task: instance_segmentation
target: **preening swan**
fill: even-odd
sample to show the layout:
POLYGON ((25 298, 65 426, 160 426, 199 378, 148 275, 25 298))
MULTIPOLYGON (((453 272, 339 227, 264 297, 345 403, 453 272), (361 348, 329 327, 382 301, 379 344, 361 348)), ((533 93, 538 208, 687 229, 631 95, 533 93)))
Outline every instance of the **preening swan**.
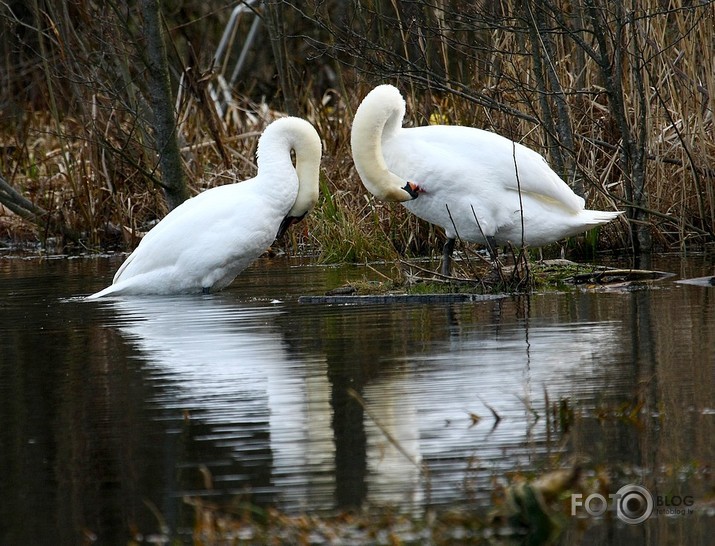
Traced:
POLYGON ((391 85, 379 85, 365 97, 355 114, 351 136, 351 147, 355 166, 364 185, 378 199, 400 202, 415 215, 444 229, 447 237, 442 268, 444 274, 449 274, 452 249, 457 237, 467 241, 485 244, 491 249, 508 243, 541 246, 608 222, 622 213, 586 210, 584 200, 573 192, 537 152, 494 133, 470 127, 437 125, 403 129, 405 102, 399 91, 391 85))
POLYGON ((112 285, 88 297, 92 299, 110 295, 199 293, 218 291, 230 284, 238 274, 262 254, 291 224, 305 216, 318 200, 319 171, 322 149, 320 138, 311 124, 302 119, 289 117, 276 120, 267 127, 259 139, 257 154, 258 175, 249 180, 210 189, 188 200, 173 210, 143 237, 140 243, 115 274, 112 285), (292 149, 295 153, 295 167, 291 159, 292 149))

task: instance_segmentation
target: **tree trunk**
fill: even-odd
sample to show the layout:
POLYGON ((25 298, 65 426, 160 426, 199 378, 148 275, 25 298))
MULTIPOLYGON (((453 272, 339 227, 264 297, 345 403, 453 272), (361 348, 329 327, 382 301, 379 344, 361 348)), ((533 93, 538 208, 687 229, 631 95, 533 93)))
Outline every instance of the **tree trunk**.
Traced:
POLYGON ((144 59, 147 66, 148 86, 152 110, 156 150, 159 155, 159 164, 162 176, 162 185, 169 210, 173 209, 189 197, 176 132, 177 127, 174 109, 174 99, 172 95, 166 49, 161 24, 159 0, 141 0, 140 6, 144 25, 145 49, 144 59))
POLYGON ((289 115, 298 115, 297 99, 295 95, 295 86, 288 63, 288 58, 286 41, 283 2, 276 0, 265 1, 265 21, 270 40, 280 87, 284 101, 284 108, 289 115))
POLYGON ((648 198, 645 187, 646 177, 646 153, 647 137, 646 128, 648 111, 645 96, 642 67, 643 60, 637 50, 637 35, 633 26, 635 23, 625 6, 624 0, 610 1, 586 0, 587 11, 593 27, 600 58, 596 59, 602 74, 603 84, 609 99, 610 114, 616 125, 621 141, 620 163, 624 177, 624 186, 627 202, 627 216, 631 223, 631 235, 633 249, 636 254, 650 252, 652 243, 645 210, 648 205, 648 198), (629 120, 623 88, 624 65, 629 52, 631 56, 629 64, 635 84, 636 101, 639 107, 633 129, 629 120), (608 43, 610 39, 611 46, 610 58, 608 43), (610 23, 605 19, 606 15, 611 18, 610 23), (628 35, 629 28, 633 34, 628 35))
POLYGON ((577 178, 576 161, 574 155, 574 140, 570 113, 563 88, 556 72, 554 63, 556 58, 553 34, 554 23, 546 20, 543 6, 538 2, 527 0, 526 5, 531 37, 537 82, 540 88, 540 101, 544 119, 547 124, 547 142, 551 141, 553 145, 549 146, 557 171, 579 196, 583 197, 585 193, 583 182, 577 178), (551 112, 548 96, 552 100, 555 107, 555 119, 551 112))

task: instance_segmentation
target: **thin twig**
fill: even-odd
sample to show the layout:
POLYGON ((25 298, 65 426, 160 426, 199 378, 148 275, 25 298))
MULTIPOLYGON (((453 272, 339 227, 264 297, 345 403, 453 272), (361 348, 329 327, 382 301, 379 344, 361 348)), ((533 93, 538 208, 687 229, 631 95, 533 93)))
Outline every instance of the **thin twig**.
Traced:
POLYGON ((424 273, 430 274, 440 278, 431 280, 439 280, 460 282, 481 281, 480 279, 467 279, 446 275, 436 271, 432 271, 415 264, 406 261, 402 259, 399 259, 399 262, 407 266, 415 268, 424 273))
POLYGON ((362 408, 371 420, 390 443, 412 464, 418 469, 423 476, 429 479, 430 474, 428 467, 405 449, 399 442, 376 417, 368 407, 364 399, 352 388, 348 388, 347 392, 362 408))

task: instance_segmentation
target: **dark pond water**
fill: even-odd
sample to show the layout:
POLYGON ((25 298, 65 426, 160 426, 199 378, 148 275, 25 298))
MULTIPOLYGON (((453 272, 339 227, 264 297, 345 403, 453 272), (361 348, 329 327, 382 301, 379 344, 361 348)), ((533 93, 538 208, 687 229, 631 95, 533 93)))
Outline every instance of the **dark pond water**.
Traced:
POLYGON ((328 513, 339 508, 392 506, 418 515, 428 506, 489 508, 493 493, 517 472, 530 475, 580 462, 586 489, 609 480, 611 492, 629 484, 643 484, 656 500, 693 499, 692 512, 654 514, 642 524, 629 525, 609 513, 596 519, 579 507, 575 516, 565 513, 560 544, 711 544, 715 518, 713 468, 715 450, 715 288, 675 283, 680 278, 713 275, 713 256, 656 259, 653 268, 675 272, 671 279, 635 288, 544 293, 469 304, 311 305, 297 303, 298 295, 313 294, 374 274, 361 267, 323 267, 286 259, 260 260, 224 292, 210 296, 124 299, 89 303, 77 298, 107 285, 121 258, 38 259, 0 257, 0 544, 127 544, 133 536, 146 544, 162 533, 189 543, 194 515, 185 497, 273 505, 288 512, 328 513), (570 420, 567 429, 546 410, 561 404, 570 420))

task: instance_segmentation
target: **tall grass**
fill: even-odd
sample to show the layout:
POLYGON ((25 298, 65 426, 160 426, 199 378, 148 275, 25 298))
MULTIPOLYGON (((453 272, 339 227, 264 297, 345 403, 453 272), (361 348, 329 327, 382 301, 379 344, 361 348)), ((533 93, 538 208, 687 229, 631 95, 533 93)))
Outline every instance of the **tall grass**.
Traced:
MULTIPOLYGON (((363 188, 350 160, 349 137, 352 115, 363 96, 378 82, 397 84, 408 100, 408 124, 446 123, 475 126, 493 130, 542 152, 591 208, 628 210, 628 219, 611 223, 598 232, 597 249, 636 250, 685 249, 713 243, 715 219, 715 144, 712 115, 715 92, 715 44, 711 35, 715 17, 713 4, 681 5, 677 2, 576 1, 467 3, 451 0, 416 2, 307 2, 272 2, 262 10, 281 9, 270 29, 286 57, 279 68, 291 73, 277 81, 267 52, 267 30, 248 56, 246 66, 227 107, 218 113, 206 90, 230 64, 212 68, 211 57, 230 10, 188 1, 182 10, 165 14, 177 101, 178 136, 191 193, 253 176, 256 139, 267 123, 284 111, 283 99, 316 126, 324 141, 320 202, 315 211, 280 244, 319 255, 324 261, 360 261, 430 253, 441 247, 443 234, 395 205, 374 202, 363 188), (292 82, 292 89, 276 88, 276 81, 292 82)), ((81 234, 85 247, 133 247, 144 230, 165 214, 141 71, 136 62, 138 14, 118 2, 103 10, 81 0, 65 6, 40 2, 2 15, 0 109, 0 167, 6 180, 32 201, 81 234)), ((7 236, 30 237, 14 215, 3 214, 0 219, 7 236)), ((55 235, 48 221, 33 228, 32 239, 55 235)))

